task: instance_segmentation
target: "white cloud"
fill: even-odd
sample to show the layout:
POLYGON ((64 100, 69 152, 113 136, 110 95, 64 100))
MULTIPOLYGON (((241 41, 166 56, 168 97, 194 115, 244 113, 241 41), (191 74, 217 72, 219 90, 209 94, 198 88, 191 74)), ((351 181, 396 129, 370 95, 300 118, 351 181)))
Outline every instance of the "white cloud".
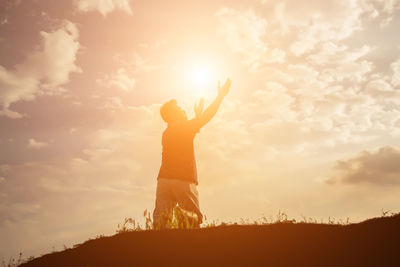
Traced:
MULTIPOLYGON (((149 57, 144 57, 137 53, 138 52, 132 52, 134 53, 121 54, 117 53, 113 55, 113 60, 123 67, 120 68, 125 69, 125 72, 135 73, 136 74, 141 71, 148 72, 150 72, 161 68, 164 66, 161 64, 156 64, 152 63, 153 60, 149 57)), ((163 45, 164 45, 164 42, 157 42, 157 43, 151 46, 152 47, 158 48, 163 45)), ((151 47, 149 46, 147 47, 143 47, 146 48, 151 47)))
POLYGON ((373 97, 383 104, 393 103, 397 105, 400 105, 400 91, 393 88, 392 88, 391 84, 381 79, 375 79, 377 80, 373 80, 369 81, 365 88, 365 91, 371 95, 373 97))
POLYGON ((293 65, 295 64, 289 64, 287 68, 287 73, 291 76, 292 76, 295 81, 308 81, 315 80, 319 74, 319 72, 314 69, 306 64, 299 64, 293 65))
POLYGON ((312 50, 321 42, 338 41, 347 38, 355 31, 361 29, 361 23, 360 16, 363 11, 361 7, 357 1, 348 1, 344 0, 336 1, 320 1, 314 0, 306 3, 289 1, 279 1, 280 8, 276 10, 275 17, 286 31, 291 32, 295 32, 296 40, 292 43, 290 51, 299 56, 312 50))
POLYGON ((32 138, 28 140, 30 141, 29 142, 27 147, 33 149, 38 149, 48 146, 48 144, 43 142, 40 142, 32 138))
POLYGON ((400 84, 400 59, 398 59, 398 60, 394 62, 390 65, 393 72, 393 74, 391 80, 391 84, 395 87, 399 86, 400 84))
POLYGON ((263 119, 276 120, 291 120, 295 118, 296 114, 291 108, 291 106, 295 100, 295 99, 287 93, 288 89, 280 83, 274 82, 267 82, 265 89, 255 91, 252 95, 252 102, 248 106, 247 112, 251 112, 253 115, 258 114, 263 114, 263 119))
POLYGON ((389 147, 383 147, 376 151, 363 151, 358 155, 347 160, 342 160, 337 162, 334 169, 337 173, 326 182, 333 183, 339 182, 352 184, 367 183, 378 185, 389 185, 400 184, 400 149, 388 146, 389 147))
POLYGON ((374 64, 370 61, 361 59, 370 53, 372 50, 371 46, 365 45, 357 49, 349 49, 349 47, 345 45, 339 45, 333 42, 327 42, 322 44, 320 49, 316 53, 310 54, 307 58, 313 64, 318 65, 322 69, 321 74, 322 79, 331 82, 342 82, 345 80, 359 83, 365 81, 367 78, 367 74, 373 70, 374 64))
POLYGON ((5 25, 9 23, 8 18, 6 17, 0 21, 0 25, 5 25))
POLYGON ((383 13, 390 14, 392 14, 395 10, 400 8, 400 1, 398 0, 368 0, 366 1, 360 1, 360 3, 366 11, 370 12, 373 16, 373 17, 377 17, 383 13))
POLYGON ((371 46, 365 45, 360 48, 356 50, 349 51, 349 47, 345 45, 340 45, 336 43, 332 42, 326 42, 321 45, 321 49, 317 52, 312 54, 313 55, 308 56, 312 63, 320 65, 335 64, 342 64, 356 61, 371 52, 371 46))
POLYGON ((383 28, 384 28, 388 27, 391 22, 392 22, 393 18, 394 17, 388 17, 384 19, 380 22, 380 27, 383 28))
POLYGON ((97 80, 97 83, 108 88, 117 88, 126 92, 131 91, 135 87, 136 81, 127 71, 123 66, 122 68, 118 69, 116 73, 109 75, 105 75, 105 77, 97 80))
POLYGON ((359 83, 363 82, 367 80, 367 74, 373 70, 373 63, 364 59, 363 61, 359 62, 345 62, 342 64, 337 64, 332 67, 328 67, 324 69, 322 75, 326 77, 327 79, 331 79, 331 81, 341 82, 345 80, 349 80, 354 82, 359 83))
POLYGON ((27 57, 23 62, 16 65, 13 70, 8 70, 4 67, 0 65, 0 104, 3 108, 0 115, 7 116, 11 118, 18 118, 22 116, 14 111, 9 110, 10 105, 21 100, 32 100, 38 95, 59 93, 64 90, 60 86, 68 83, 71 72, 81 72, 80 68, 75 65, 76 58, 76 54, 80 46, 78 40, 78 28, 72 23, 66 20, 61 28, 51 32, 40 32, 43 42, 43 46, 30 54, 27 57))
POLYGON ((290 50, 295 56, 301 56, 311 52, 318 48, 321 43, 332 42, 336 43, 344 40, 353 35, 354 32, 369 30, 363 27, 364 22, 370 22, 375 23, 381 27, 388 27, 393 20, 394 14, 400 7, 400 1, 396 0, 392 0, 388 1, 384 0, 346 0, 328 1, 312 0, 305 2, 296 2, 288 0, 279 1, 271 0, 264 3, 268 10, 274 10, 274 14, 268 17, 268 22, 275 23, 280 28, 280 32, 289 37, 291 41, 290 50))
POLYGON ((222 8, 216 15, 219 19, 220 25, 218 30, 220 34, 226 41, 233 53, 237 53, 242 56, 243 63, 251 69, 256 70, 262 65, 270 63, 280 63, 284 62, 286 54, 282 49, 276 48, 270 49, 265 39, 267 32, 267 21, 263 18, 256 15, 252 9, 243 12, 230 8, 222 8))
POLYGON ((115 10, 120 10, 132 15, 132 10, 130 4, 130 0, 76 0, 75 3, 78 9, 79 10, 83 12, 97 11, 99 12, 104 16, 105 16, 109 13, 115 10))
POLYGON ((285 61, 286 53, 286 52, 278 48, 273 48, 273 49, 269 51, 265 57, 264 63, 282 63, 285 61))

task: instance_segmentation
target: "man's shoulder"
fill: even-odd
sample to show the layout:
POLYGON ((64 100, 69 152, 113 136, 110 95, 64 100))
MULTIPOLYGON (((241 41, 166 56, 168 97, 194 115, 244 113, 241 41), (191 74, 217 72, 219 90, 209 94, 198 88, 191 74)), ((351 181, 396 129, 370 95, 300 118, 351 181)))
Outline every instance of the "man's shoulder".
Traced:
POLYGON ((193 119, 181 121, 176 123, 170 124, 168 126, 165 130, 164 133, 167 131, 194 131, 192 130, 198 131, 200 127, 200 122, 198 118, 193 118, 193 119))

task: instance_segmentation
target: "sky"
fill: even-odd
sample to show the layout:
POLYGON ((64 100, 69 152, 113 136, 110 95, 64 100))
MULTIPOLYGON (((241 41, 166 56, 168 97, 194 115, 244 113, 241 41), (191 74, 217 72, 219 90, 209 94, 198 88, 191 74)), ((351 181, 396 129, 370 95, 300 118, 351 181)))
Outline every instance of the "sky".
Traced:
POLYGON ((290 218, 345 219, 355 222, 382 215, 382 211, 399 212, 400 182, 400 0, 349 0, 327 1, 251 0, 156 1, 152 0, 2 0, 0 6, 0 259, 16 258, 20 251, 25 257, 62 249, 100 235, 112 235, 126 217, 142 220, 144 210, 154 210, 156 178, 161 163, 161 135, 166 126, 159 114, 160 105, 174 97, 193 118, 193 106, 202 96, 208 105, 216 95, 218 81, 232 78, 231 90, 214 119, 200 131, 195 140, 195 146, 199 180, 200 206, 209 221, 232 221, 274 216, 280 211, 286 212, 290 218))

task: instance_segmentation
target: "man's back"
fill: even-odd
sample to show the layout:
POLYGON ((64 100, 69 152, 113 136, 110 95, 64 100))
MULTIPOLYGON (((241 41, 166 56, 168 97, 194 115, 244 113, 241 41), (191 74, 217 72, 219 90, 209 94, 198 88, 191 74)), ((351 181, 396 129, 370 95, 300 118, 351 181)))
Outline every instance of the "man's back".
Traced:
POLYGON ((158 178, 176 179, 190 182, 198 184, 193 142, 195 135, 199 132, 199 127, 195 119, 191 120, 187 120, 171 124, 166 129, 163 134, 162 141, 162 162, 159 173, 158 178))

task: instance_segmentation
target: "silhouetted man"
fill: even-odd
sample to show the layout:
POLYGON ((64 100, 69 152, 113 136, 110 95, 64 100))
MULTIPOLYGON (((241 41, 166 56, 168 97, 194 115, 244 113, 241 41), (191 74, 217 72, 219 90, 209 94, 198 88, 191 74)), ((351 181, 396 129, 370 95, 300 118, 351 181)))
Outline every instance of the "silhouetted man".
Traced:
POLYGON ((161 107, 160 112, 162 119, 168 124, 162 136, 162 163, 159 171, 156 194, 156 201, 153 216, 154 227, 158 229, 171 227, 174 209, 179 211, 180 215, 185 219, 189 226, 198 227, 202 222, 203 217, 200 211, 199 204, 197 187, 198 183, 193 141, 200 128, 212 119, 219 108, 222 101, 229 91, 231 82, 228 78, 223 86, 218 85, 218 95, 212 103, 203 112, 204 102, 202 98, 199 105, 195 105, 195 119, 188 120, 186 113, 182 108, 178 106, 176 100, 171 100, 167 102, 161 107))

